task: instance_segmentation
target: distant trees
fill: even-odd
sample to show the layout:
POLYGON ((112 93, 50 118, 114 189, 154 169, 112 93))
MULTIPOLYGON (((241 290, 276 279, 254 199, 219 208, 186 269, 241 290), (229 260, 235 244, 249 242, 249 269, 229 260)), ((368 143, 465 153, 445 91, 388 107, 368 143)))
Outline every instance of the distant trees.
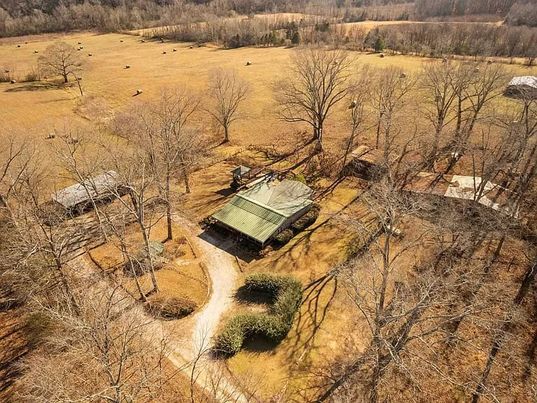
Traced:
POLYGON ((325 121, 335 106, 347 96, 349 89, 348 84, 351 62, 346 53, 340 50, 330 51, 310 48, 298 51, 293 55, 289 75, 276 82, 273 87, 276 101, 278 105, 277 113, 282 120, 292 123, 306 123, 311 127, 313 138, 322 147, 325 121))
POLYGON ((76 81, 79 78, 77 74, 81 70, 82 62, 76 49, 72 46, 64 42, 56 42, 46 48, 43 54, 38 59, 40 68, 44 73, 62 76, 64 83, 69 82, 69 76, 72 74, 76 81))
POLYGON ((247 98, 250 91, 250 87, 249 83, 240 77, 236 71, 232 70, 217 69, 210 72, 208 91, 210 98, 210 103, 206 110, 222 128, 224 132, 224 142, 228 142, 230 137, 230 128, 233 123, 241 118, 241 106, 247 98))

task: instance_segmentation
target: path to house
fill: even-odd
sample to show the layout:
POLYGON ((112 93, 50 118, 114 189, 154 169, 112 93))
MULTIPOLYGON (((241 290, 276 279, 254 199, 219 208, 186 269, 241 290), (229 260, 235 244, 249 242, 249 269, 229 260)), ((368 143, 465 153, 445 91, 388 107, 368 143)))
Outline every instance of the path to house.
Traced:
MULTIPOLYGON (((219 402, 247 402, 246 398, 224 369, 220 362, 210 357, 209 351, 212 339, 223 316, 232 305, 234 294, 238 285, 238 269, 233 256, 225 251, 233 244, 228 241, 223 242, 212 238, 208 235, 203 239, 198 236, 203 232, 200 227, 184 217, 175 216, 174 221, 178 223, 196 250, 199 258, 206 268, 210 279, 211 289, 208 301, 199 312, 177 323, 186 333, 185 337, 180 340, 171 340, 166 344, 169 350, 168 358, 173 365, 190 377, 192 372, 192 364, 196 359, 195 383, 211 396, 215 396, 219 402)), ((96 269, 85 256, 80 256, 71 261, 71 265, 76 268, 76 272, 92 275, 96 269)), ((156 340, 155 335, 166 336, 166 323, 154 321, 147 330, 149 342, 156 340)), ((147 315, 141 306, 137 305, 128 309, 136 309, 140 315, 147 315)))

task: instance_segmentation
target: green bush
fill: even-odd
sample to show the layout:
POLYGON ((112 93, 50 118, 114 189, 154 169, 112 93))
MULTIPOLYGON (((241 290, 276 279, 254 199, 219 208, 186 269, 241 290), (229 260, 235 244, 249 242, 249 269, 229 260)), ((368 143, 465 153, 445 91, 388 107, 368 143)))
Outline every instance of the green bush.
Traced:
POLYGON ((249 292, 260 292, 269 294, 274 302, 271 306, 268 313, 258 314, 244 314, 233 317, 225 326, 222 332, 216 337, 215 350, 224 355, 231 356, 239 352, 247 338, 254 336, 262 336, 275 343, 279 343, 286 337, 292 326, 295 314, 299 308, 302 297, 302 284, 291 276, 278 276, 266 274, 254 274, 247 277, 244 288, 249 292))
POLYGON ((294 232, 290 229, 285 229, 275 236, 274 235, 274 240, 279 244, 284 245, 290 241, 294 236, 294 232))
POLYGON ((314 223, 317 219, 319 215, 320 210, 318 206, 313 206, 310 211, 309 211, 291 225, 291 227, 294 231, 298 233, 298 232, 302 231, 314 223))

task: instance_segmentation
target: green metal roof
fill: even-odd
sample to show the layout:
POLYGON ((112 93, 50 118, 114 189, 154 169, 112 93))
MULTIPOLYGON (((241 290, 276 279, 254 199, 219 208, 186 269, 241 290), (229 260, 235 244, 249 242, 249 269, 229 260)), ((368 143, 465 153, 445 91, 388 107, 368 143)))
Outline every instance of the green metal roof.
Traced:
POLYGON ((300 183, 293 181, 284 181, 279 183, 267 182, 262 182, 252 188, 235 195, 222 209, 211 216, 221 223, 242 233, 259 242, 264 243, 272 236, 287 219, 313 202, 308 198, 311 194, 311 189, 300 183))

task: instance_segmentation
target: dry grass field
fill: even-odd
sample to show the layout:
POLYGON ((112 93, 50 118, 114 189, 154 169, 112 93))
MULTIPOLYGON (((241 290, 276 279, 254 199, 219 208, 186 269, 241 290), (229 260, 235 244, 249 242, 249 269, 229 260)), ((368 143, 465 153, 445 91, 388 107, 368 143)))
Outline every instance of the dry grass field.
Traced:
MULTIPOLYGON (((231 132, 232 143, 242 146, 253 144, 272 144, 276 141, 288 137, 299 130, 300 126, 285 124, 279 121, 273 112, 274 108, 271 85, 278 77, 285 76, 292 50, 283 47, 271 48, 245 48, 233 50, 225 50, 210 46, 190 49, 188 44, 180 43, 140 42, 140 37, 133 35, 81 33, 61 36, 57 35, 0 40, 0 68, 12 70, 19 81, 15 84, 0 83, 0 117, 4 128, 16 129, 40 142, 45 143, 44 137, 52 130, 62 128, 67 121, 90 126, 106 118, 110 112, 120 110, 138 101, 156 99, 163 89, 183 84, 204 96, 209 72, 216 67, 233 68, 252 85, 251 95, 246 104, 244 119, 238 122, 231 132), (42 83, 20 83, 21 79, 36 66, 39 53, 56 40, 62 40, 75 46, 83 46, 81 54, 84 64, 82 79, 85 97, 81 100, 76 86, 65 88, 51 87, 42 83), (133 96, 138 88, 144 91, 140 96, 133 96), (252 66, 244 65, 251 60, 252 66)), ((396 66, 417 74, 425 60, 407 56, 390 56, 382 58, 375 54, 351 53, 356 65, 366 64, 373 67, 396 66)), ((329 143, 340 138, 345 129, 344 118, 335 114, 328 123, 326 138, 329 143)), ((507 66, 515 74, 535 74, 536 68, 530 69, 520 66, 507 66)), ((215 130, 205 114, 197 118, 208 134, 215 130)))
MULTIPOLYGON (((226 50, 210 46, 189 48, 191 44, 149 41, 142 43, 138 35, 77 33, 0 40, 0 68, 13 71, 20 81, 15 84, 0 83, 0 131, 15 132, 27 137, 46 150, 54 150, 56 140, 44 140, 48 133, 67 125, 80 125, 96 129, 112 115, 136 102, 157 99, 163 89, 184 84, 204 97, 210 70, 219 67, 236 69, 251 85, 251 95, 245 105, 244 119, 231 128, 231 145, 216 150, 222 154, 230 154, 251 145, 271 145, 290 142, 303 127, 283 123, 275 116, 271 85, 279 77, 285 77, 293 50, 281 47, 226 50), (35 67, 40 53, 57 39, 84 48, 80 52, 84 63, 82 80, 85 96, 81 99, 76 87, 59 88, 38 83, 21 83, 21 79, 35 67), (134 97, 138 88, 144 92, 134 97)), ((264 397, 280 391, 283 384, 294 397, 308 381, 300 377, 304 369, 317 366, 339 349, 349 329, 364 326, 349 313, 345 293, 331 281, 322 289, 312 293, 300 311, 299 322, 285 341, 275 349, 264 348, 262 344, 251 345, 228 362, 229 369, 239 378, 259 379, 258 388, 264 397), (323 308, 330 307, 324 317, 323 308)), ((352 180, 347 180, 322 199, 321 215, 314 225, 294 238, 289 244, 268 254, 266 258, 241 261, 245 275, 256 272, 292 273, 306 285, 322 276, 332 267, 345 259, 355 240, 338 221, 363 190, 363 186, 352 180)), ((230 163, 222 162, 193 174, 192 183, 193 192, 184 198, 182 206, 193 219, 201 220, 228 200, 223 191, 228 188, 230 163)), ((369 65, 373 68, 395 66, 417 75, 426 59, 408 56, 388 56, 381 58, 376 54, 355 53, 350 53, 355 66, 369 65)), ((180 296, 186 280, 200 305, 205 288, 195 286, 201 282, 201 269, 197 268, 190 277, 198 277, 190 282, 177 273, 182 267, 164 269, 158 274, 164 292, 180 296), (182 281, 179 288, 173 281, 182 281)), ((327 124, 325 137, 328 147, 339 147, 346 132, 346 118, 343 107, 334 114, 327 124)), ((219 134, 207 115, 200 113, 196 121, 207 135, 217 138, 219 134)), ((530 69, 517 65, 506 65, 512 75, 537 75, 537 68, 530 69)), ((368 222, 368 210, 359 203, 351 207, 364 223, 368 222)), ((97 252, 101 261, 114 253, 104 249, 97 252)), ((195 258, 190 250, 187 259, 195 258)))

